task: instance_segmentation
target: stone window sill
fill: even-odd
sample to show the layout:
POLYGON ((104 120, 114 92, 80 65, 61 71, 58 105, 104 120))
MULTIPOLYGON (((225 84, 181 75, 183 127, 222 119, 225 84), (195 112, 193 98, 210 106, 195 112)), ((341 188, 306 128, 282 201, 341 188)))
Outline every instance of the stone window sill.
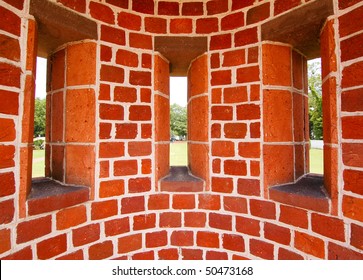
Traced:
POLYGON ((204 189, 204 180, 194 176, 195 175, 190 174, 188 167, 184 166, 171 166, 170 170, 168 175, 160 180, 160 190, 167 192, 202 192, 204 189))
POLYGON ((35 215, 61 209, 79 204, 88 201, 90 196, 90 191, 88 187, 61 184, 61 183, 48 178, 37 178, 32 180, 32 188, 27 200, 28 210, 28 215, 35 215))
POLYGON ((330 199, 325 190, 324 185, 324 179, 322 175, 314 174, 307 174, 294 183, 275 186, 269 189, 269 197, 273 200, 281 203, 311 210, 324 213, 329 213, 329 203, 330 199))

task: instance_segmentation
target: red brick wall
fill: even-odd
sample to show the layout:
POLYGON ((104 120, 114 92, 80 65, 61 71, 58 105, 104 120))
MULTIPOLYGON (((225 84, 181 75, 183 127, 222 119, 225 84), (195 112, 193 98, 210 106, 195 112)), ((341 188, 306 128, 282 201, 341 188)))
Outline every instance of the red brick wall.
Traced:
MULTIPOLYGON (((63 59, 79 59, 94 67, 69 68, 71 80, 53 79, 53 87, 66 89, 59 91, 76 101, 65 99, 54 91, 48 99, 48 107, 70 106, 69 117, 79 113, 80 121, 87 113, 76 104, 94 95, 94 131, 73 129, 75 123, 50 122, 53 127, 64 125, 65 135, 60 136, 57 129, 47 131, 52 138, 65 137, 76 144, 65 153, 89 155, 83 148, 94 140, 95 158, 87 173, 94 180, 92 196, 88 202, 55 211, 28 216, 26 199, 30 188, 30 171, 36 29, 33 21, 28 17, 29 1, 7 1, 0 2, 0 12, 4 20, 0 21, 0 222, 0 258, 5 259, 239 259, 363 259, 363 207, 362 176, 363 148, 361 126, 363 73, 362 30, 363 1, 333 0, 336 12, 324 26, 321 35, 324 99, 324 119, 330 120, 323 130, 326 138, 324 177, 327 190, 330 194, 329 213, 322 213, 273 201, 267 195, 267 187, 276 183, 295 179, 307 171, 306 131, 295 129, 305 122, 302 111, 306 109, 305 57, 288 45, 277 42, 261 42, 260 26, 274 17, 312 1, 259 1, 217 0, 195 2, 171 1, 121 1, 107 0, 102 2, 87 0, 53 1, 97 22, 100 38, 95 44, 95 62, 89 61, 84 50, 77 52, 77 45, 65 46, 69 54, 63 59), (208 67, 207 89, 209 118, 207 124, 209 165, 207 190, 199 193, 158 192, 156 181, 167 168, 167 151, 159 153, 159 141, 167 139, 167 132, 161 129, 163 117, 159 107, 163 94, 167 95, 165 83, 156 75, 161 59, 153 53, 153 38, 157 35, 207 36, 209 42, 207 55, 208 67), (269 144, 282 141, 284 149, 269 144), (159 163, 165 164, 163 171, 155 171, 159 163), (280 106, 284 101, 287 105, 282 114, 280 106), (93 80, 79 82, 85 77, 93 80), (280 172, 283 167, 289 172, 280 172)), ((47 164, 48 175, 60 165, 47 164)), ((58 50, 54 63, 62 59, 62 51, 58 50)), ((84 170, 72 169, 76 179, 84 170)), ((52 146, 52 154, 63 153, 52 146)))

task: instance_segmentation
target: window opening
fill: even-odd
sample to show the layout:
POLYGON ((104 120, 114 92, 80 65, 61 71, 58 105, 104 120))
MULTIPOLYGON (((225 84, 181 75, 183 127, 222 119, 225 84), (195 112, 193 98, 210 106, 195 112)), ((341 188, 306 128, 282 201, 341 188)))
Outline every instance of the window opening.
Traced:
POLYGON ((308 62, 308 83, 309 105, 309 124, 310 146, 310 164, 309 162, 310 169, 310 173, 323 174, 324 167, 323 162, 323 124, 322 101, 322 89, 321 66, 321 58, 310 60, 308 62))
POLYGON ((46 87, 47 59, 39 57, 37 57, 36 64, 36 88, 35 97, 34 120, 33 145, 32 174, 32 178, 43 177, 45 176, 45 140, 46 118, 46 87))
POLYGON ((170 166, 187 166, 188 162, 187 133, 187 119, 188 121, 187 112, 187 83, 188 85, 187 77, 171 77, 170 80, 170 166))

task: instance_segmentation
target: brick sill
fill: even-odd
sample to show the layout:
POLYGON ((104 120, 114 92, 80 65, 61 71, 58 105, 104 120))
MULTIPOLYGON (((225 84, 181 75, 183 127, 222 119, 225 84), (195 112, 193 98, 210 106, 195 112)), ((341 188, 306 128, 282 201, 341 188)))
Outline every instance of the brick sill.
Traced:
POLYGON ((28 210, 28 215, 35 215, 61 209, 79 204, 88 201, 90 196, 90 191, 88 187, 61 184, 61 183, 48 178, 36 178, 32 180, 32 188, 27 200, 28 210))
POLYGON ((329 203, 330 199, 325 190, 324 185, 324 179, 322 175, 316 174, 307 174, 294 183, 281 185, 271 187, 269 190, 269 196, 272 200, 289 205, 324 213, 329 213, 329 203))
POLYGON ((188 167, 184 166, 171 166, 170 170, 168 175, 160 180, 160 190, 167 192, 202 192, 204 189, 204 180, 201 179, 191 174, 190 173, 188 167))

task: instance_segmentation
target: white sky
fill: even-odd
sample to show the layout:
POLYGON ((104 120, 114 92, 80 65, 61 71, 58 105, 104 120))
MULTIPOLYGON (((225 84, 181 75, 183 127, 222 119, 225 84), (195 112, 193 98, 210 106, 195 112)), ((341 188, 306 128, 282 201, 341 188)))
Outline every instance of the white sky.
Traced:
MULTIPOLYGON (((187 102, 187 77, 171 77, 170 82, 170 104, 174 104, 174 103, 178 104, 182 106, 186 106, 187 102)), ((37 58, 36 91, 36 97, 40 98, 42 99, 46 97, 46 82, 47 60, 39 57, 37 58)))

